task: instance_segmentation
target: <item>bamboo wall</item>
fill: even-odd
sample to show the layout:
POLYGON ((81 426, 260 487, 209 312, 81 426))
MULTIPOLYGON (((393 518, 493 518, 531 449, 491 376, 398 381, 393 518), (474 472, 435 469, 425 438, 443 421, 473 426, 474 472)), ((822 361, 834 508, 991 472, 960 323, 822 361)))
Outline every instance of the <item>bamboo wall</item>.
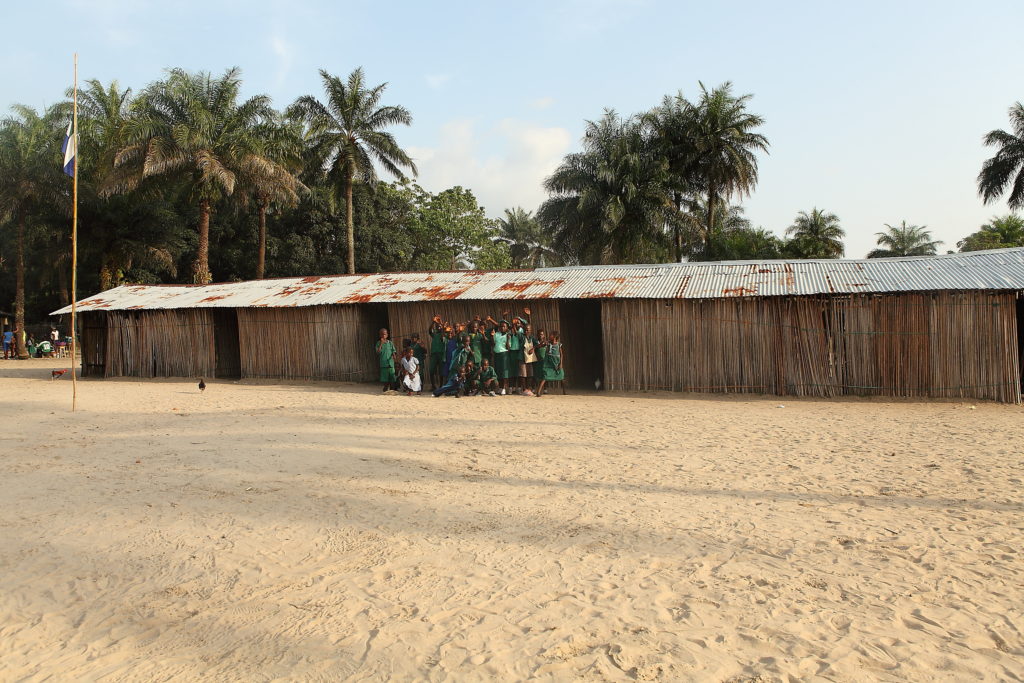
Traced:
POLYGON ((1020 382, 1014 293, 938 292, 877 296, 686 300, 604 300, 602 312, 606 384, 609 389, 765 393, 802 396, 867 395, 987 398, 1007 402, 1020 402, 1020 382))
POLYGON ((111 311, 106 313, 106 328, 107 332, 104 368, 106 377, 212 377, 215 369, 214 323, 212 309, 175 309, 148 311, 111 311))
POLYGON ((237 308, 241 366, 241 377, 246 378, 307 379, 345 381, 376 381, 378 363, 374 348, 379 327, 383 322, 373 308, 357 305, 335 305, 287 308, 237 308))

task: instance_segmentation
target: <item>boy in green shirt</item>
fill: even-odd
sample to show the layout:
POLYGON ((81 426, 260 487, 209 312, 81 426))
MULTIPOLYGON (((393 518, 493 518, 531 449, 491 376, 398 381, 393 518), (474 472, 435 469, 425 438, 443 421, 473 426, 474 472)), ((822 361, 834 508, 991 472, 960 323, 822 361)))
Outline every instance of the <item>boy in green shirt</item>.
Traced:
POLYGON ((498 381, 496 373, 493 367, 491 367, 489 359, 484 357, 479 375, 479 382, 481 389, 481 395, 496 396, 496 390, 498 387, 498 381))
POLYGON ((471 358, 465 365, 465 395, 470 396, 479 393, 480 388, 479 383, 479 379, 480 371, 471 358))
POLYGON ((392 388, 396 381, 395 365, 396 351, 394 344, 389 338, 388 330, 383 328, 379 330, 379 339, 375 346, 379 359, 380 372, 379 375, 379 381, 383 383, 382 393, 392 388))

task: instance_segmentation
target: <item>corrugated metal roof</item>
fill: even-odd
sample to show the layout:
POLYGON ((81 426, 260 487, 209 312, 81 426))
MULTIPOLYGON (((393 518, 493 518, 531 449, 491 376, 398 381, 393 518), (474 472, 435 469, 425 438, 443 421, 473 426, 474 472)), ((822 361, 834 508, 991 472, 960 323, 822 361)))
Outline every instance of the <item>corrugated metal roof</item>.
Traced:
MULTIPOLYGON (((321 276, 204 285, 123 285, 78 302, 80 311, 188 308, 195 307, 287 307, 378 302, 408 302, 457 299, 482 300, 563 298, 719 298, 741 296, 783 296, 839 293, 886 293, 929 290, 1024 290, 1024 247, 938 256, 885 259, 778 260, 644 265, 591 266, 539 269, 531 271, 467 271, 321 276)), ((69 313, 68 306, 53 314, 69 313)))

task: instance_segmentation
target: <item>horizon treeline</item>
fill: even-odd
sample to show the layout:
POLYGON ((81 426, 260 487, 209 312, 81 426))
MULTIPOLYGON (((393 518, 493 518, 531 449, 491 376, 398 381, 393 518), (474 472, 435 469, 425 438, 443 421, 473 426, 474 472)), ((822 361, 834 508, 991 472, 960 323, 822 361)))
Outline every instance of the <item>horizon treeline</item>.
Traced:
MULTIPOLYGON (((234 67, 221 75, 173 69, 137 93, 114 82, 84 81, 79 91, 79 296, 126 283, 201 283, 302 275, 415 270, 532 268, 540 266, 772 258, 838 258, 845 254, 840 217, 816 206, 797 214, 782 236, 748 221, 739 202, 757 187, 759 155, 769 153, 761 116, 751 110, 751 94, 736 95, 730 82, 708 89, 701 83, 694 99, 672 94, 648 111, 623 116, 611 109, 586 125, 580 151, 568 155, 543 185, 550 197, 536 208, 504 207, 501 219, 489 219, 469 187, 424 188, 415 183, 417 167, 396 136, 414 117, 405 107, 387 101, 386 84, 371 84, 360 68, 341 78, 321 70, 322 93, 305 95, 277 110, 267 95, 240 99, 241 73, 234 67)), ((70 237, 71 179, 62 172, 62 145, 72 110, 70 99, 40 111, 16 104, 0 127, 0 311, 11 307, 18 321, 37 320, 70 301, 70 237)), ((1024 113, 1019 103, 1010 111, 1013 131, 991 131, 983 141, 999 149, 978 174, 979 192, 987 203, 1009 189, 1011 211, 1024 203, 1024 113)), ((879 247, 869 257, 933 254, 939 249, 926 227, 902 222, 877 234, 879 247)), ((1024 221, 1014 214, 996 218, 957 244, 962 251, 1024 245, 1024 221)))

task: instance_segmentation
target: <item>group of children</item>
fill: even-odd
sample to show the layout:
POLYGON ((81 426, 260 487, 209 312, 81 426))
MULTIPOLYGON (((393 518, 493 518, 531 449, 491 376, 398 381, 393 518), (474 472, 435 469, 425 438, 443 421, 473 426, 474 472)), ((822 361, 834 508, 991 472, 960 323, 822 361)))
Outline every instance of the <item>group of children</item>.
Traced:
POLYGON ((375 348, 379 359, 380 377, 384 391, 401 387, 409 395, 422 392, 424 374, 428 373, 433 396, 496 396, 516 393, 527 396, 542 396, 548 382, 560 382, 564 394, 563 348, 557 331, 534 330, 529 318, 531 309, 525 308, 521 317, 517 315, 508 320, 509 312, 505 311, 500 321, 494 320, 490 315, 463 323, 445 323, 440 316, 434 316, 428 332, 430 341, 428 366, 427 351, 420 342, 419 334, 413 334, 403 341, 403 350, 398 352, 386 329, 381 329, 375 348))

